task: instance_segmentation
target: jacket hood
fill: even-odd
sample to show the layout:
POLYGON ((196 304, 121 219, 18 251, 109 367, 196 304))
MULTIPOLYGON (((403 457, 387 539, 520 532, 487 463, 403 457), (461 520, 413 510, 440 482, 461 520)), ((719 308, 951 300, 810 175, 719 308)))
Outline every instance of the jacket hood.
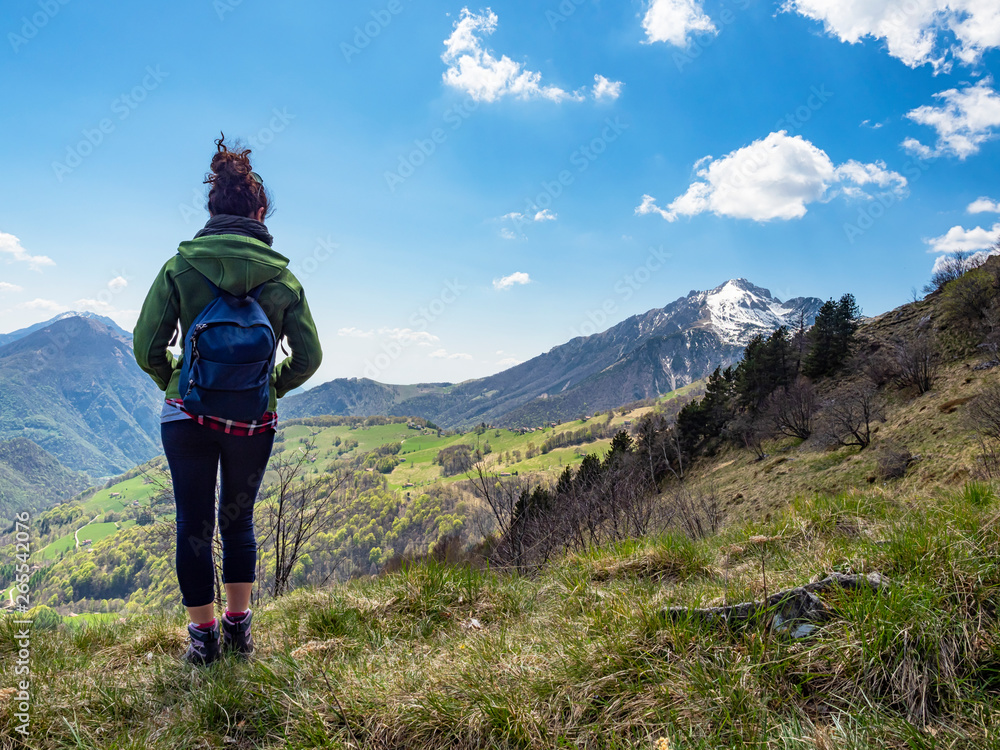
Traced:
POLYGON ((264 243, 253 238, 234 234, 204 236, 181 243, 178 249, 179 254, 193 267, 220 288, 236 296, 243 296, 253 288, 278 277, 288 265, 289 259, 278 253, 264 243))

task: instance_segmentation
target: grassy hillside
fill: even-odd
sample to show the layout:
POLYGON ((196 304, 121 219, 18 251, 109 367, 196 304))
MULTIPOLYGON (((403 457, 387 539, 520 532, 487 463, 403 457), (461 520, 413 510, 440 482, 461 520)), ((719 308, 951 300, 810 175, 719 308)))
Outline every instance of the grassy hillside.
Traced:
MULTIPOLYGON (((325 590, 297 592, 257 612, 258 659, 248 664, 227 661, 196 671, 177 662, 185 640, 181 619, 153 615, 36 632, 32 639, 31 748, 164 748, 191 747, 301 748, 649 748, 995 748, 1000 701, 1000 538, 997 495, 989 485, 971 484, 951 492, 892 492, 877 488, 798 500, 766 522, 734 524, 720 535, 695 541, 669 534, 563 559, 534 579, 430 562, 325 590), (774 611, 731 626, 664 614, 672 606, 702 606, 762 599, 766 593, 816 580, 832 571, 881 574, 889 584, 884 590, 835 591, 822 595, 832 614, 803 639, 775 628, 774 611)), ((14 747, 12 625, 1 642, 0 719, 5 747, 14 747)))
POLYGON ((66 468, 53 456, 29 440, 22 438, 0 441, 0 519, 11 519, 16 512, 42 510, 55 503, 69 498, 86 488, 90 482, 88 475, 66 468))
POLYGON ((980 471, 977 445, 968 422, 968 403, 985 385, 996 381, 997 375, 995 370, 976 371, 977 358, 950 365, 940 370, 933 390, 921 395, 908 392, 890 392, 886 420, 876 423, 874 443, 868 448, 826 446, 819 435, 807 441, 792 438, 772 441, 766 444, 768 458, 759 461, 750 451, 733 447, 722 448, 714 457, 695 466, 690 478, 691 484, 703 491, 716 494, 737 517, 762 515, 783 507, 791 497, 837 492, 846 487, 861 487, 886 484, 879 474, 878 464, 885 446, 908 451, 913 459, 904 476, 890 482, 901 490, 912 491, 931 486, 952 487, 975 477, 980 471))

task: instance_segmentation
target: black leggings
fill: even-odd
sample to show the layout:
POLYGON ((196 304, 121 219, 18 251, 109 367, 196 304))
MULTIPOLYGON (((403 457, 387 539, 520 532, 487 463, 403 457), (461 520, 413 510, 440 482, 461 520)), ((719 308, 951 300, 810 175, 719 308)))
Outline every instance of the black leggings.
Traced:
POLYGON ((255 582, 256 554, 257 550, 253 519, 254 504, 273 444, 274 432, 265 432, 250 436, 229 435, 186 419, 161 424, 161 439, 171 472, 176 508, 177 541, 176 568, 184 606, 197 607, 214 602, 214 575, 212 546, 215 524, 215 488, 220 462, 222 479, 218 512, 222 551, 222 575, 225 583, 255 582))

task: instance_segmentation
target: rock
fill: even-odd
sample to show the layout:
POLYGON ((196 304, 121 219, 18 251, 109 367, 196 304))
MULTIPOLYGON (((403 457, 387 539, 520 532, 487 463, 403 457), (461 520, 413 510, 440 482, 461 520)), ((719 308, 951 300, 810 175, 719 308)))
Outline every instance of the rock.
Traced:
POLYGON ((720 607, 698 608, 670 607, 663 613, 671 620, 686 618, 699 619, 708 622, 726 622, 748 621, 759 615, 773 613, 770 626, 772 633, 787 634, 794 638, 805 637, 815 632, 815 624, 830 619, 834 614, 817 594, 837 588, 849 590, 867 589, 880 591, 889 585, 887 580, 878 573, 871 573, 867 575, 850 575, 838 573, 831 573, 821 580, 798 587, 777 592, 761 602, 755 601, 720 607))

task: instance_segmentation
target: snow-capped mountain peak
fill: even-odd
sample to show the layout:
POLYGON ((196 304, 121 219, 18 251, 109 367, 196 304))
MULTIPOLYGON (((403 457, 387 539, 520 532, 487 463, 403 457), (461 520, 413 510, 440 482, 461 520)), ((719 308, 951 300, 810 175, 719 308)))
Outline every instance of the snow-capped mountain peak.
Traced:
POLYGON ((757 334, 767 335, 782 325, 792 327, 797 326, 800 313, 805 313, 806 319, 810 321, 818 309, 819 299, 802 300, 802 304, 786 304, 771 295, 769 290, 755 286, 744 278, 730 280, 712 290, 702 293, 706 324, 715 330, 726 344, 744 346, 757 334))

